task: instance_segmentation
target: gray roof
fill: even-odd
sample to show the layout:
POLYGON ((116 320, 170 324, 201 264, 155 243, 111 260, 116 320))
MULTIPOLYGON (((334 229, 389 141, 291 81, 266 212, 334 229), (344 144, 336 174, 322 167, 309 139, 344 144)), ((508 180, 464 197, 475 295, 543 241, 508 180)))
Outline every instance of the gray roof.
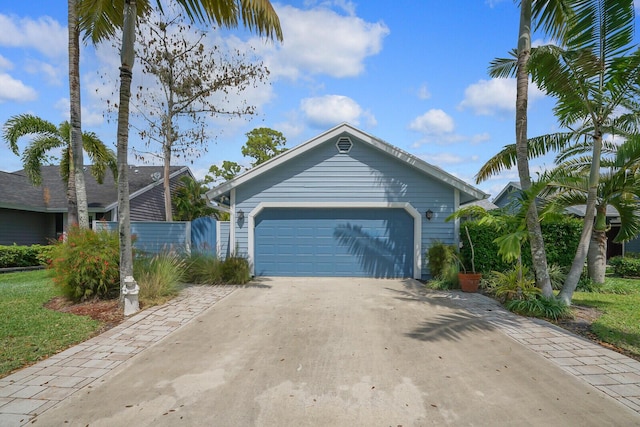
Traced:
MULTIPOLYGON (((67 208, 66 186, 62 180, 59 170, 59 166, 43 166, 41 170, 42 174, 42 182, 41 186, 35 186, 30 183, 24 170, 12 172, 0 172, 0 207, 4 208, 44 212, 65 212, 67 208)), ((99 184, 90 173, 91 165, 85 167, 85 175, 88 204, 89 210, 95 212, 103 212, 111 209, 117 205, 117 185, 110 170, 106 172, 103 184, 99 184)), ((129 188, 131 197, 162 184, 163 166, 135 166, 131 165, 129 169, 129 188)), ((183 166, 171 166, 170 171, 172 176, 189 169, 183 166)))

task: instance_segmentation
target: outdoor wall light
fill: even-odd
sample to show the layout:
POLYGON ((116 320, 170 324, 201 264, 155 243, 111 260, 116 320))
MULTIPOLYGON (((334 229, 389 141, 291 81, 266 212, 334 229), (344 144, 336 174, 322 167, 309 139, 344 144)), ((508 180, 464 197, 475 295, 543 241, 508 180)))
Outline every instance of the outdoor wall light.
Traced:
POLYGON ((427 210, 425 214, 427 219, 428 220, 430 221, 433 217, 434 212, 433 211, 429 209, 430 210, 427 210))
POLYGON ((241 210, 240 209, 237 213, 237 216, 238 220, 244 220, 245 216, 244 212, 241 210))

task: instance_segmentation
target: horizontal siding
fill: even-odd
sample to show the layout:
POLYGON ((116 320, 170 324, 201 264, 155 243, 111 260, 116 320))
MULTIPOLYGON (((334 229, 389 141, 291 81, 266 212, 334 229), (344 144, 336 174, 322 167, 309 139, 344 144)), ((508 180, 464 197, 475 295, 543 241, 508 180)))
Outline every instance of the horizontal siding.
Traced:
MULTIPOLYGON (((253 180, 236 188, 236 209, 249 213, 261 202, 329 202, 337 204, 355 202, 408 202, 421 213, 423 226, 421 247, 423 255, 433 240, 454 243, 454 223, 444 221, 454 210, 454 189, 441 181, 432 178, 402 162, 350 136, 353 146, 350 152, 345 154, 338 153, 335 144, 336 139, 327 142, 291 160, 277 168, 261 175, 259 179, 253 180), (424 215, 428 208, 435 213, 432 221, 427 221, 424 215)), ((237 244, 240 250, 246 252, 248 242, 247 221, 234 224, 237 244)), ((427 275, 428 271, 423 260, 423 275, 427 275)))
POLYGON ((218 257, 221 259, 226 259, 230 254, 230 221, 223 221, 219 223, 219 230, 220 232, 218 236, 218 243, 219 247, 218 252, 218 257))
MULTIPOLYGON (((184 252, 190 252, 191 242, 191 231, 190 222, 131 222, 131 233, 135 238, 132 246, 137 250, 149 253, 157 253, 173 251, 184 252)), ((112 231, 118 231, 118 222, 106 222, 100 221, 95 223, 97 230, 106 229, 112 231)))
POLYGON ((29 245, 38 244, 45 245, 56 239, 55 230, 55 214, 34 212, 8 209, 0 209, 0 245, 29 245))

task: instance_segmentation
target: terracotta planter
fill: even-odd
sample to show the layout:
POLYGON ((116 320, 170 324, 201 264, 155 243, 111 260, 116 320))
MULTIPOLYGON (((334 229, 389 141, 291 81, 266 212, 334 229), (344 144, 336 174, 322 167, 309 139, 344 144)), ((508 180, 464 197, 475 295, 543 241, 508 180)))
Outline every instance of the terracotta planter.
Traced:
POLYGON ((482 275, 479 273, 458 273, 458 277, 460 286, 463 292, 477 292, 482 275))

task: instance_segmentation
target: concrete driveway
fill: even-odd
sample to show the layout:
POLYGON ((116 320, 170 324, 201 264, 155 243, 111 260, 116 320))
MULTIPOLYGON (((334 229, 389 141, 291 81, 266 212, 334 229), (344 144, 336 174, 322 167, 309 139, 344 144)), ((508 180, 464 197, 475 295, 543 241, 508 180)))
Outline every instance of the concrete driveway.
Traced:
POLYGON ((130 360, 103 379, 103 383, 80 391, 35 419, 37 426, 177 426, 329 426, 532 425, 536 426, 639 425, 639 415, 504 335, 489 324, 455 307, 450 300, 425 293, 414 280, 271 278, 237 290, 190 323, 130 360))

